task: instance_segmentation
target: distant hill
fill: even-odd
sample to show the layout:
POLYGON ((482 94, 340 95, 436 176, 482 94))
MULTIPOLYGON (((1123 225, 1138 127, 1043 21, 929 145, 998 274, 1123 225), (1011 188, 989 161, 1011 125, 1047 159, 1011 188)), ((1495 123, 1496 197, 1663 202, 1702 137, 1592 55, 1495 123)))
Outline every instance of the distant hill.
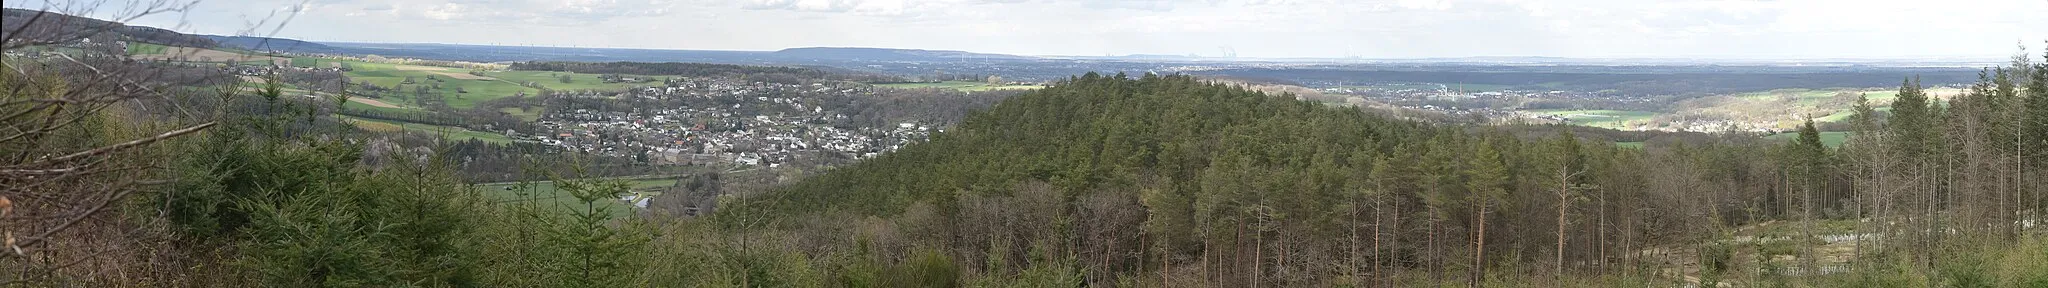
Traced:
POLYGON ((113 22, 52 12, 10 8, 5 8, 0 13, 0 37, 15 39, 27 39, 31 41, 74 41, 87 40, 103 42, 112 41, 133 41, 186 47, 212 48, 218 46, 214 40, 163 29, 141 26, 130 26, 113 22), (92 35, 81 38, 75 36, 87 32, 98 32, 92 35))
POLYGON ((296 40, 279 38, 244 36, 231 36, 201 35, 223 46, 259 51, 274 51, 320 53, 330 53, 337 50, 333 47, 318 43, 296 40))
MULTIPOLYGON (((840 211, 863 215, 892 215, 904 211, 910 204, 950 197, 979 197, 1016 187, 1019 183, 1048 182, 1067 190, 1103 193, 1131 193, 1142 190, 1141 183, 1189 183, 1175 186, 1190 192, 1211 179, 1267 179, 1261 173, 1305 170, 1307 161, 1289 161, 1287 166, 1228 166, 1233 174, 1203 175, 1204 168, 1221 159, 1246 154, 1283 159, 1346 159, 1323 154, 1333 151, 1373 151, 1420 138, 1367 137, 1371 135, 1392 135, 1390 127, 1414 128, 1413 123, 1370 116, 1358 110, 1329 109, 1320 104, 1270 96, 1233 85, 1206 83, 1190 76, 1150 76, 1134 79, 1100 76, 1091 73, 1041 90, 1013 97, 977 113, 929 142, 921 143, 787 186, 756 199, 775 199, 758 205, 771 210, 800 215, 809 211, 840 211)), ((1217 186, 1210 191, 1228 191, 1217 186)))
POLYGON ((770 53, 774 56, 785 58, 822 59, 865 61, 946 61, 966 59, 1018 60, 1037 59, 1033 57, 999 54, 977 53, 961 51, 875 48, 825 47, 810 47, 808 48, 791 48, 770 53))

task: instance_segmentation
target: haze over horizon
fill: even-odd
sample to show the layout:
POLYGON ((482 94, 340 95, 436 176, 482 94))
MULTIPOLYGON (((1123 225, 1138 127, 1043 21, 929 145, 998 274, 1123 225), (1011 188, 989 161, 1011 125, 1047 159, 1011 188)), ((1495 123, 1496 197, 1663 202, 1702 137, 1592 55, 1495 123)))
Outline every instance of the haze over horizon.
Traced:
MULTIPOLYGON (((1498 57, 1772 59, 1996 58, 2013 55, 2021 44, 2039 51, 2048 29, 2048 0, 1991 0, 1963 5, 1929 5, 1904 1, 1640 1, 1609 0, 1535 1, 1516 0, 1460 1, 1117 0, 1111 1, 1049 0, 759 0, 737 1, 687 0, 309 0, 204 1, 186 12, 143 17, 129 23, 201 34, 268 36, 322 42, 414 43, 650 49, 770 51, 798 47, 863 47, 944 50, 1043 56, 1166 55, 1261 58, 1415 58, 1498 57), (277 31, 246 31, 255 23, 289 18, 289 24, 277 31)), ((42 9, 42 3, 7 2, 9 8, 42 9)), ((85 16, 106 18, 121 9, 103 9, 85 16)))

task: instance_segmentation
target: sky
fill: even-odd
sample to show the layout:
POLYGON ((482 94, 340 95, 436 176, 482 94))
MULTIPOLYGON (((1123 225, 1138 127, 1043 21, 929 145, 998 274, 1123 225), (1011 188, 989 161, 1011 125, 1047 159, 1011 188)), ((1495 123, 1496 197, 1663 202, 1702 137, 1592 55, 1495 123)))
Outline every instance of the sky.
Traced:
MULTIPOLYGON (((798 47, 867 47, 953 50, 1024 55, 1096 56, 1142 54, 1291 58, 1406 58, 1512 56, 1592 58, 1701 58, 1756 59, 2003 57, 2018 53, 2022 44, 2039 53, 2048 37, 2048 0, 1955 0, 1951 1, 1821 0, 1728 1, 1724 0, 1486 0, 1464 1, 1440 0, 205 0, 182 12, 137 18, 129 23, 203 34, 271 36, 312 41, 422 43, 711 50, 775 50, 798 47)), ((114 8, 102 8, 89 15, 104 19, 121 12, 122 1, 172 1, 168 0, 112 0, 114 8)), ((54 0, 7 1, 6 7, 36 9, 54 0)))

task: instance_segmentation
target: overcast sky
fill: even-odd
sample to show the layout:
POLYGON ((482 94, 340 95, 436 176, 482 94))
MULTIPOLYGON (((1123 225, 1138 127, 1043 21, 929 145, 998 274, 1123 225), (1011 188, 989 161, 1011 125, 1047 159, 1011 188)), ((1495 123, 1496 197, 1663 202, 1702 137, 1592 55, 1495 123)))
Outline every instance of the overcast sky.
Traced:
MULTIPOLYGON (((309 0, 208 0, 182 15, 147 17, 131 23, 205 34, 242 34, 251 23, 298 14, 275 36, 316 41, 433 43, 720 50, 768 50, 817 46, 937 49, 1028 55, 1104 55, 1155 54, 1258 57, 1340 57, 1395 58, 1494 56, 1709 58, 1857 58, 1994 57, 2014 54, 2022 42, 2038 52, 2048 34, 2048 0, 1970 0, 1948 1, 1840 0, 1797 1, 1501 0, 1461 1, 1439 0, 309 0)), ((39 0, 6 1, 8 7, 36 9, 44 5, 39 0)))

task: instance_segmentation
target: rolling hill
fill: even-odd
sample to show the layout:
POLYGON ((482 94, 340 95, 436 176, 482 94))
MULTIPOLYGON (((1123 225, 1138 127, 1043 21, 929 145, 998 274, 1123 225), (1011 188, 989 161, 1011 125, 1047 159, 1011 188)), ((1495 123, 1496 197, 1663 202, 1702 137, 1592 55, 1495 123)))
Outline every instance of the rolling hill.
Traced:
POLYGON ((200 35, 218 43, 223 46, 256 51, 274 51, 320 53, 327 53, 338 50, 332 46, 311 42, 288 39, 264 37, 241 36, 200 35))
POLYGON ((67 39, 85 32, 99 31, 99 33, 83 38, 101 42, 122 41, 133 41, 187 47, 212 48, 218 45, 213 40, 203 37, 184 34, 168 30, 143 26, 131 26, 113 22, 52 12, 11 8, 0 9, 0 38, 63 42, 83 40, 83 39, 67 39))

